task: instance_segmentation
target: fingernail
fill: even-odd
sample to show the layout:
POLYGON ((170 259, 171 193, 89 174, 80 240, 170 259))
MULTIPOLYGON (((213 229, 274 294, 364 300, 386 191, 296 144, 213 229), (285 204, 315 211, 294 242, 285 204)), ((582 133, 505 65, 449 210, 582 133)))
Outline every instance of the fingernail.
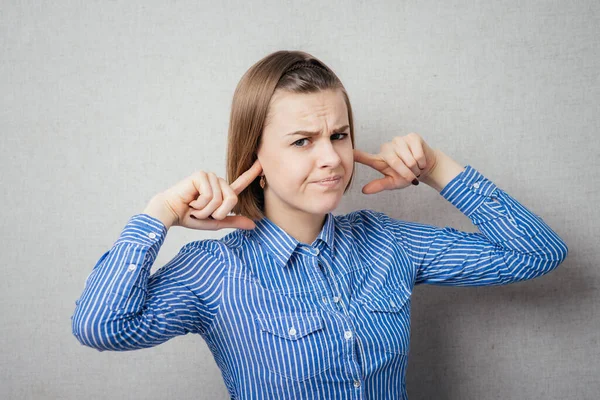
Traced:
POLYGON ((419 183, 420 182, 416 179, 415 178, 412 182, 413 185, 418 185, 419 183))

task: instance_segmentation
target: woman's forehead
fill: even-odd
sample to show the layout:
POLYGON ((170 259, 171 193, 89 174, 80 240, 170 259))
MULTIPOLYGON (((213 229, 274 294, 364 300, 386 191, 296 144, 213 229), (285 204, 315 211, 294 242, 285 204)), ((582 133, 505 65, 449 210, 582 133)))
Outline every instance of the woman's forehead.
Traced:
POLYGON ((348 125, 348 116, 346 104, 343 95, 340 91, 322 91, 317 93, 303 94, 291 93, 279 94, 277 99, 272 103, 270 110, 269 123, 272 129, 277 129, 279 135, 286 135, 297 130, 312 131, 321 131, 324 121, 329 125, 328 129, 338 128, 343 125, 348 125))

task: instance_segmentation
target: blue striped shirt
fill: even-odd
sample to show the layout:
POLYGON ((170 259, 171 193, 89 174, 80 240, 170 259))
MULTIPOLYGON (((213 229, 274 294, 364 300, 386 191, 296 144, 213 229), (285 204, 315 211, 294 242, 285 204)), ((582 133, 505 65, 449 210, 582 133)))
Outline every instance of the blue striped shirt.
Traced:
POLYGON ((383 213, 365 209, 338 216, 328 213, 318 238, 309 245, 296 240, 267 218, 257 221, 255 230, 235 230, 221 238, 186 243, 172 260, 151 275, 150 270, 167 233, 166 227, 157 219, 145 214, 133 215, 111 249, 103 254, 88 277, 72 318, 72 331, 81 344, 100 350, 127 351, 155 346, 179 335, 197 333, 206 341, 232 399, 406 399, 405 375, 409 353, 411 294, 416 283, 459 286, 500 285, 534 278, 552 271, 566 258, 568 249, 565 243, 548 225, 468 164, 439 194, 472 220, 480 234, 393 219, 383 213))

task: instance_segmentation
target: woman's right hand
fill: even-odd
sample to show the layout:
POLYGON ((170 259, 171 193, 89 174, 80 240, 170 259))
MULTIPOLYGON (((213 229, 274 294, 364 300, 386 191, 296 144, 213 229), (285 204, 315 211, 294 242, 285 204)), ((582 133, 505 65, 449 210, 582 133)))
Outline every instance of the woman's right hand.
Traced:
POLYGON ((256 225, 251 219, 244 216, 227 216, 238 201, 238 195, 258 177, 263 170, 258 158, 251 168, 241 175, 230 185, 223 179, 210 172, 199 171, 186 178, 167 190, 157 195, 153 200, 158 202, 160 208, 165 207, 164 211, 170 213, 173 218, 172 226, 181 226, 192 229, 207 230, 217 230, 225 228, 254 229, 256 225))

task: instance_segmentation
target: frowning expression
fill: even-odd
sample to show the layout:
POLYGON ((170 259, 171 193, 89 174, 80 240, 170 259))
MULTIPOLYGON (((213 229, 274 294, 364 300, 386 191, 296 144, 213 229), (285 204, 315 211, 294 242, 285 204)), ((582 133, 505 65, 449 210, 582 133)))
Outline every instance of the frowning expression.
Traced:
POLYGON ((257 154, 263 169, 267 184, 265 191, 265 203, 267 207, 283 207, 296 209, 311 213, 326 213, 336 208, 351 177, 353 169, 353 152, 347 107, 341 90, 326 90, 308 94, 298 94, 280 91, 275 93, 271 101, 267 123, 264 128, 257 154), (330 177, 338 177, 337 181, 326 183, 319 182, 330 177))

